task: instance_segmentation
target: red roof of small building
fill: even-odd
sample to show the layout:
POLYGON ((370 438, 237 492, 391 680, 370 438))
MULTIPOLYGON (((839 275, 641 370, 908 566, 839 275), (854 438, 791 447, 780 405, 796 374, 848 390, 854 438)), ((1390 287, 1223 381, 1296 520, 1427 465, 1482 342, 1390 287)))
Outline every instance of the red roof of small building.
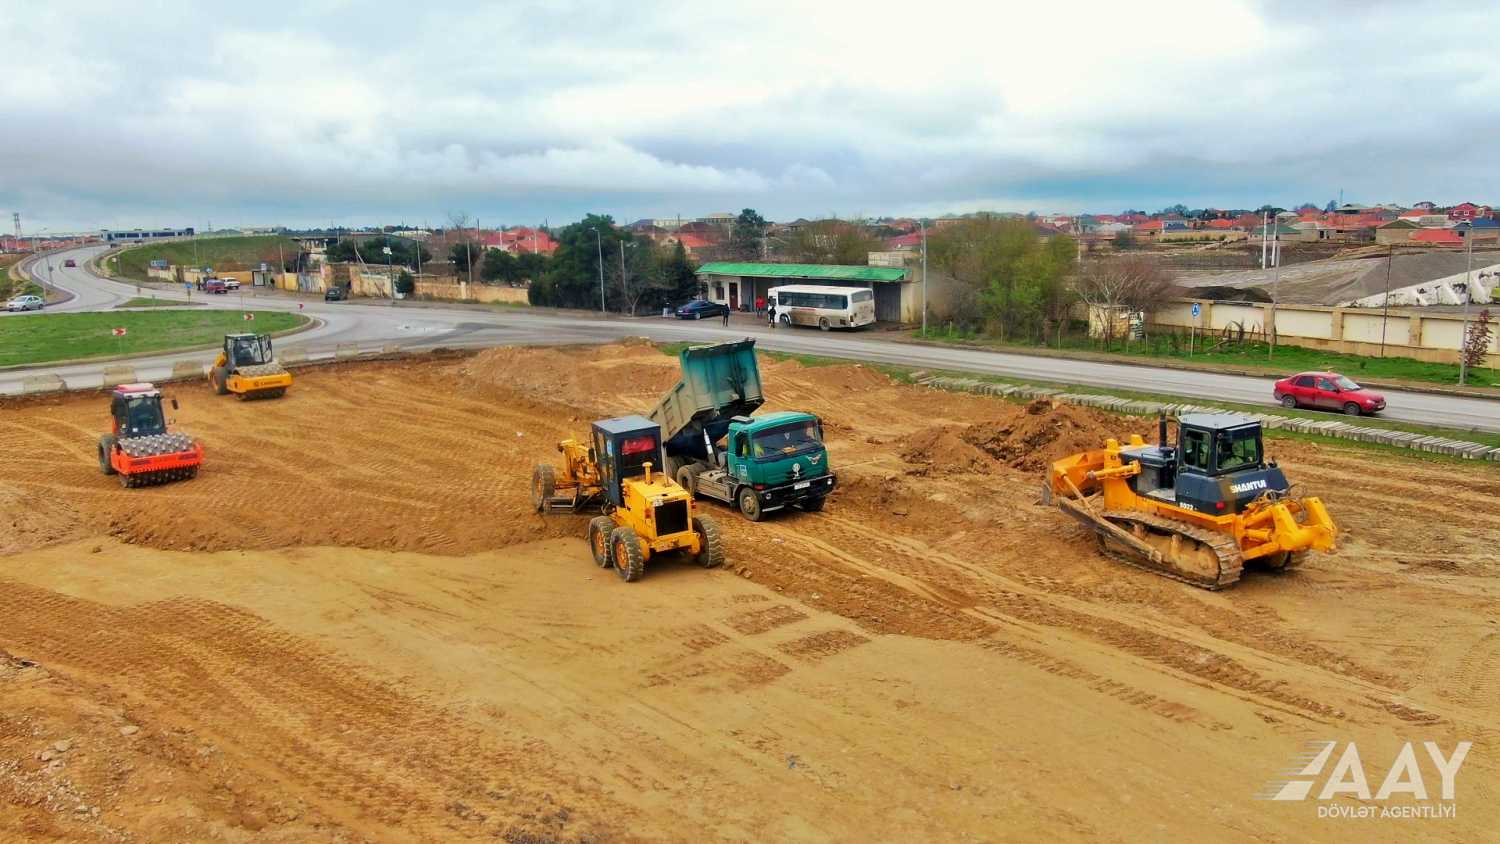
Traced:
POLYGON ((919 232, 888 238, 884 241, 885 247, 890 250, 901 250, 914 248, 920 246, 922 239, 922 234, 919 232))
POLYGON ((1450 229, 1423 229, 1412 234, 1409 240, 1413 242, 1421 242, 1435 245, 1456 246, 1463 244, 1463 239, 1454 231, 1450 229))
POLYGON ((1207 228, 1225 230, 1234 228, 1235 222, 1227 219, 1218 218, 1207 221, 1207 228))

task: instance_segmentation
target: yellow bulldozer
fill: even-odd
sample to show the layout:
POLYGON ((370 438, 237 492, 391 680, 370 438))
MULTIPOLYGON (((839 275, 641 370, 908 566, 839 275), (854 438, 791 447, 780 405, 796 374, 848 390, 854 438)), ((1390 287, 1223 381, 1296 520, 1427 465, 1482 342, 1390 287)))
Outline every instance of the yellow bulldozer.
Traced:
POLYGON ((1131 564, 1200 587, 1218 591, 1238 581, 1247 560, 1277 571, 1296 566, 1309 550, 1332 552, 1338 531, 1320 498, 1296 496, 1281 469, 1264 455, 1260 422, 1238 414, 1183 414, 1175 447, 1168 444, 1166 415, 1160 416, 1158 444, 1148 444, 1136 434, 1124 445, 1110 438, 1103 449, 1082 452, 1051 463, 1042 498, 1094 530, 1102 550, 1131 564))
POLYGON ((676 551, 690 554, 704 568, 718 567, 725 562, 724 540, 713 517, 697 514, 692 494, 658 469, 662 464, 661 427, 649 419, 636 415, 594 422, 590 445, 567 439, 557 446, 565 458, 561 479, 550 463, 535 466, 531 484, 532 503, 537 512, 603 512, 588 524, 588 540, 596 565, 614 569, 623 580, 633 583, 643 575, 645 563, 654 555, 676 551))
POLYGON ((234 334, 225 336, 224 343, 209 372, 209 381, 218 395, 233 394, 242 399, 275 398, 283 396, 292 383, 292 375, 275 360, 270 335, 234 334))

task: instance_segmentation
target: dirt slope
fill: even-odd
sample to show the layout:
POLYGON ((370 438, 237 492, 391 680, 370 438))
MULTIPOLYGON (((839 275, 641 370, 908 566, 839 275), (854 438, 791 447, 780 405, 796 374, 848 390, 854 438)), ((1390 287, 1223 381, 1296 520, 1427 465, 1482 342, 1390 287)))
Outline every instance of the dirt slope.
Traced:
POLYGON ((1271 449, 1292 476, 1325 498, 1345 534, 1340 552, 1285 576, 1252 571, 1231 592, 1205 593, 1108 562, 1072 522, 1035 503, 1044 460, 1131 430, 1116 416, 900 386, 865 366, 764 365, 772 406, 822 414, 842 486, 823 514, 790 513, 755 526, 723 510, 731 566, 715 573, 663 559, 631 586, 588 563, 581 517, 537 517, 526 508, 528 470, 595 417, 641 410, 676 377, 675 360, 643 344, 588 349, 495 350, 472 357, 308 369, 282 401, 245 403, 178 386, 180 425, 206 442, 207 465, 194 482, 130 491, 97 473, 92 449, 106 409, 98 396, 28 401, 0 412, 0 747, 0 837, 273 840, 994 839, 1158 837, 1230 840, 1428 837, 1461 841, 1500 823, 1496 677, 1500 675, 1500 474, 1491 467, 1426 462, 1273 439, 1271 449), (1371 825, 1317 818, 1314 803, 1274 804, 1254 799, 1312 739, 1356 741, 1377 782, 1403 741, 1475 742, 1459 780, 1456 819, 1371 825))

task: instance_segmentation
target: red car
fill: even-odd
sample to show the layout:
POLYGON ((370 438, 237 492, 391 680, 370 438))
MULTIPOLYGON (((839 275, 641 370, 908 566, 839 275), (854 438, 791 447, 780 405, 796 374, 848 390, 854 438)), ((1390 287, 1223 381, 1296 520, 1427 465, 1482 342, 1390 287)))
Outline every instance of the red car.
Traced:
POLYGON ((1386 408, 1386 402, 1384 396, 1364 388, 1352 380, 1337 373, 1325 372, 1305 372, 1276 382, 1273 391, 1274 398, 1287 408, 1307 408, 1340 411, 1348 415, 1374 414, 1386 408))
POLYGON ((66 259, 64 262, 64 267, 72 268, 76 266, 76 261, 73 259, 66 259))

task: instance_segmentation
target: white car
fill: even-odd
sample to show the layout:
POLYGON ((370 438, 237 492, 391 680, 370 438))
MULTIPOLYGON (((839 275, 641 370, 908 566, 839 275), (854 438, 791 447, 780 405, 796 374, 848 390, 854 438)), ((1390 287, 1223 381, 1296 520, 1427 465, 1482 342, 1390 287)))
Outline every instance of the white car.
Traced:
POLYGON ((231 278, 223 279, 223 281, 226 291, 234 291, 240 289, 240 281, 231 278))
POLYGON ((41 297, 34 295, 24 295, 13 298, 6 303, 6 311, 13 311, 42 310, 44 306, 44 301, 41 297))

